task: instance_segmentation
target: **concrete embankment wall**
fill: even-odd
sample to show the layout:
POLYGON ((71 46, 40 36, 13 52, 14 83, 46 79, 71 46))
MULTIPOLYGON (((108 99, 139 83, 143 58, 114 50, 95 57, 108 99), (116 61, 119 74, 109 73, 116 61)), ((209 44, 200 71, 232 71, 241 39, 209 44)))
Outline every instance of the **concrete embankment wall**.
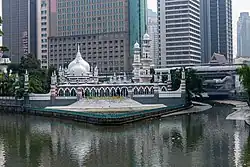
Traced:
POLYGON ((59 110, 39 109, 34 108, 22 107, 15 105, 8 106, 2 105, 0 105, 0 111, 10 113, 23 114, 27 114, 41 116, 60 118, 71 120, 93 124, 100 125, 119 125, 137 121, 150 118, 156 118, 161 116, 164 115, 176 112, 187 109, 191 107, 191 105, 184 105, 172 107, 167 107, 161 108, 142 111, 133 111, 121 113, 103 113, 81 112, 75 112, 59 110))

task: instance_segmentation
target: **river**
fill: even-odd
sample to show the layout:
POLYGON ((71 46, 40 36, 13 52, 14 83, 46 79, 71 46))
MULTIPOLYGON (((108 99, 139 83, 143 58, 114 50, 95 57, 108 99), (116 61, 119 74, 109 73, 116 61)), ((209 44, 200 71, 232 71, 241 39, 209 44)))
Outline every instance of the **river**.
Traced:
POLYGON ((226 120, 227 115, 233 112, 232 107, 223 105, 215 105, 212 109, 196 114, 178 116, 163 118, 160 120, 149 120, 117 127, 103 127, 49 118, 19 115, 4 114, 0 114, 0 166, 7 167, 78 167, 82 166, 91 167, 237 167, 250 166, 250 143, 249 126, 243 121, 238 121, 226 120))

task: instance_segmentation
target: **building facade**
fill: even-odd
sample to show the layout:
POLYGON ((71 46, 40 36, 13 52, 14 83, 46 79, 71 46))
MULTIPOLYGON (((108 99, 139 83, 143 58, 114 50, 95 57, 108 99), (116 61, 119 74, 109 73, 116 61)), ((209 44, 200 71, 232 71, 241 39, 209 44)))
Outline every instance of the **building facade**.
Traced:
MULTIPOLYGON (((232 33, 232 1, 230 0, 210 0, 210 11, 211 31, 211 53, 219 53, 225 55, 229 62, 232 63, 233 61, 233 54, 232 33)), ((206 18, 205 18, 203 19, 208 19, 206 18)))
POLYGON ((250 17, 248 12, 243 12, 242 14, 241 12, 239 19, 237 23, 237 57, 250 57, 250 17))
POLYGON ((57 0, 57 16, 58 20, 57 31, 57 36, 68 36, 88 34, 95 34, 115 32, 129 31, 128 6, 129 4, 127 0, 114 0, 102 2, 103 1, 94 1, 72 0, 57 0))
POLYGON ((200 20, 201 42, 201 57, 202 63, 209 63, 210 60, 213 53, 211 51, 211 28, 210 7, 210 1, 212 0, 200 0, 200 20))
MULTIPOLYGON (((116 69, 131 70, 132 68, 131 60, 128 61, 133 50, 133 45, 136 41, 141 39, 146 30, 147 18, 146 12, 147 8, 147 0, 120 0, 98 1, 92 1, 70 0, 66 1, 62 0, 57 0, 57 32, 56 36, 59 37, 80 36, 82 37, 90 35, 94 36, 98 39, 102 39, 104 35, 105 36, 120 36, 122 33, 124 37, 120 38, 129 42, 125 42, 120 46, 113 45, 108 47, 112 48, 113 47, 125 48, 129 50, 117 56, 123 58, 118 62, 123 62, 124 59, 126 59, 125 64, 114 68, 116 69), (122 45, 126 44, 127 46, 122 45)), ((89 55, 91 53, 90 51, 86 59, 89 63, 94 56, 95 55, 89 55)), ((109 64, 105 64, 105 68, 108 68, 109 64)), ((55 64, 53 60, 53 62, 49 62, 49 64, 55 64)), ((67 42, 71 43, 75 43, 75 41, 67 42)), ((113 42, 108 44, 110 45, 114 44, 113 42)), ((61 59, 65 59, 65 57, 61 57, 61 59)), ((49 60, 53 59, 51 56, 49 60)), ((113 57, 112 53, 110 56, 113 57)), ((114 39, 110 39, 111 41, 114 39)), ((113 70, 109 71, 112 72, 113 70)))
POLYGON ((77 44, 80 44, 82 56, 92 67, 98 66, 99 72, 103 73, 107 73, 122 72, 126 72, 130 70, 129 59, 128 54, 129 56, 129 35, 125 32, 119 32, 121 33, 115 32, 117 33, 107 33, 87 35, 62 36, 54 37, 48 37, 49 59, 49 65, 52 65, 58 68, 67 66, 69 62, 70 62, 75 58, 75 54, 77 50, 77 44))
POLYGON ((159 42, 160 64, 161 66, 187 64, 196 64, 201 62, 201 53, 200 22, 200 2, 197 0, 185 0, 181 1, 177 0, 171 0, 167 1, 163 0, 158 0, 158 23, 159 27, 158 31, 159 35, 159 42))
POLYGON ((56 1, 54 0, 38 0, 37 3, 37 35, 37 57, 41 62, 41 67, 44 68, 48 68, 48 37, 51 36, 55 36, 56 34, 56 1))
POLYGON ((10 57, 12 62, 15 63, 20 63, 21 57, 27 55, 28 53, 35 54, 36 54, 36 43, 37 39, 36 26, 36 5, 37 1, 35 0, 2 0, 2 6, 3 28, 4 33, 3 40, 3 45, 7 47, 8 47, 9 51, 5 53, 10 57))
POLYGON ((149 35, 151 39, 151 43, 150 54, 152 57, 153 63, 155 66, 159 65, 159 54, 158 49, 159 51, 158 40, 158 32, 157 17, 157 13, 152 11, 151 9, 148 9, 148 25, 147 32, 149 35))

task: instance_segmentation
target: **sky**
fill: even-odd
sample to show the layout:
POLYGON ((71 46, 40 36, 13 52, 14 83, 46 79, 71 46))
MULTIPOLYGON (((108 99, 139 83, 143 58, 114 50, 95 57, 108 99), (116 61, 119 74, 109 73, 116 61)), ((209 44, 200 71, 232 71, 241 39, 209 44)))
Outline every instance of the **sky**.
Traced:
MULTIPOLYGON (((250 12, 250 0, 232 0, 233 19, 233 37, 234 53, 235 56, 237 49, 236 44, 237 46, 237 22, 240 12, 250 12)), ((148 0, 148 7, 154 11, 156 12, 157 10, 157 0, 148 0)), ((0 0, 0 16, 2 12, 2 0, 0 0)), ((2 41, 0 39, 0 45, 2 41)))

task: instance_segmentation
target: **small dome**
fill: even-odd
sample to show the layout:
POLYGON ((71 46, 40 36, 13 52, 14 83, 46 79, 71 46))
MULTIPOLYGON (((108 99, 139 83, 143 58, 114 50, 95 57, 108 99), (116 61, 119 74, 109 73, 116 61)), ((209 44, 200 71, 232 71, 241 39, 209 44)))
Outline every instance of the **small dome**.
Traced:
POLYGON ((149 34, 145 33, 143 37, 143 40, 150 40, 150 38, 149 34))
POLYGON ((136 40, 136 43, 134 45, 134 49, 140 49, 140 46, 138 42, 136 40))
POLYGON ((79 62, 75 64, 70 70, 70 75, 75 76, 81 76, 86 75, 87 72, 85 68, 84 68, 79 62))

